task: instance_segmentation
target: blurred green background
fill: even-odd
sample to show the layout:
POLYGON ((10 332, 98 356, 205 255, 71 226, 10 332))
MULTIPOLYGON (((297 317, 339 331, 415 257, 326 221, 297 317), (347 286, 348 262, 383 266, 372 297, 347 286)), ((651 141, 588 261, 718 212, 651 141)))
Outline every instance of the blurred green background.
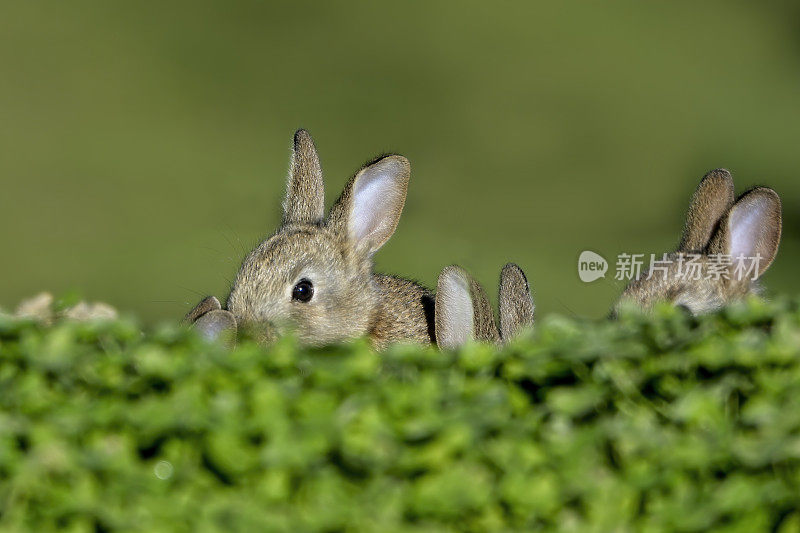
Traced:
POLYGON ((800 8, 789 2, 536 2, 284 3, 215 1, 130 3, 80 0, 71 2, 4 2, 0 7, 0 234, 0 306, 8 308, 40 290, 76 290, 152 321, 179 318, 204 294, 225 296, 243 255, 278 224, 292 131, 307 127, 316 140, 327 179, 329 203, 362 162, 389 150, 409 157, 413 171, 408 200, 397 233, 376 256, 377 269, 416 278, 433 287, 440 268, 456 262, 469 269, 494 295, 501 265, 513 259, 527 271, 539 312, 603 317, 622 287, 610 278, 586 285, 577 278, 576 261, 582 249, 596 250, 612 261, 619 252, 663 252, 677 243, 689 196, 705 171, 722 166, 732 169, 739 191, 759 183, 774 186, 784 201, 784 234, 778 259, 764 279, 771 293, 797 293, 796 266, 800 253, 800 8))

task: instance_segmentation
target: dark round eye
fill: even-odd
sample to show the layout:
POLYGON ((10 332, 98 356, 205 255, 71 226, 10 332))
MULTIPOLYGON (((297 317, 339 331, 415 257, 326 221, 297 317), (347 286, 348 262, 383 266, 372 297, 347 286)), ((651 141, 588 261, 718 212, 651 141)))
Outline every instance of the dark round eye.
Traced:
POLYGON ((306 302, 310 301, 313 296, 314 292, 314 287, 310 280, 304 278, 299 281, 294 287, 292 291, 292 299, 302 302, 306 302))

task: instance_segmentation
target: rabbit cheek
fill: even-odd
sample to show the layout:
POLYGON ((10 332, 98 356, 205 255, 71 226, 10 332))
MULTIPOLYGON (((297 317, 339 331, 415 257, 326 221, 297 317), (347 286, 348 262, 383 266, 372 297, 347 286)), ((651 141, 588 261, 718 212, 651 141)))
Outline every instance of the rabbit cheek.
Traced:
POLYGON ((334 343, 362 336, 368 331, 373 310, 377 305, 371 287, 349 281, 340 285, 338 290, 317 291, 313 300, 305 304, 295 302, 292 308, 292 318, 297 328, 296 332, 302 342, 316 345, 334 343))

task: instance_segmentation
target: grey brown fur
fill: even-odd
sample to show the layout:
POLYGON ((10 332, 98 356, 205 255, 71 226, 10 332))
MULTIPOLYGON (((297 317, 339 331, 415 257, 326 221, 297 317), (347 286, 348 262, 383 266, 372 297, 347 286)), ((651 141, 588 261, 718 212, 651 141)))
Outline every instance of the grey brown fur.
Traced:
POLYGON ((508 263, 502 268, 499 289, 499 314, 500 332, 502 339, 506 342, 517 335, 521 329, 531 326, 534 321, 534 306, 527 278, 521 268, 513 263, 508 263))
POLYGON ((315 146, 308 132, 301 130, 295 134, 282 224, 274 234, 259 245, 244 259, 225 305, 238 326, 254 332, 264 343, 291 329, 303 343, 321 345, 367 335, 378 349, 394 342, 432 343, 433 339, 433 294, 410 280, 372 273, 372 255, 390 238, 396 227, 404 204, 411 166, 404 157, 397 155, 383 157, 365 166, 350 179, 328 216, 324 218, 324 193, 321 168, 315 146), (293 288, 304 278, 313 284, 313 295, 307 303, 293 298, 293 288))
POLYGON ((734 201, 734 187, 732 177, 726 169, 716 169, 705 176, 692 197, 681 242, 677 250, 665 256, 669 263, 666 273, 654 272, 652 276, 644 272, 627 286, 614 310, 627 301, 647 310, 660 300, 684 307, 693 314, 711 312, 747 295, 760 291, 758 280, 736 274, 734 268, 728 267, 724 276, 708 278, 709 267, 715 255, 731 255, 735 263, 739 255, 752 258, 759 254, 762 259, 755 277, 761 277, 777 255, 781 231, 781 203, 776 191, 761 186, 748 191, 734 201), (679 262, 686 259, 689 254, 698 254, 703 275, 698 280, 679 262))
POLYGON ((283 225, 294 224, 317 224, 323 221, 324 215, 324 185, 321 167, 315 146, 312 138, 306 131, 301 129, 295 132, 286 195, 283 205, 283 225))
POLYGON ((687 214, 682 238, 677 251, 690 252, 704 250, 711 238, 713 233, 717 228, 719 220, 734 203, 735 197, 732 177, 726 169, 717 169, 708 173, 701 181, 692 198, 687 214))

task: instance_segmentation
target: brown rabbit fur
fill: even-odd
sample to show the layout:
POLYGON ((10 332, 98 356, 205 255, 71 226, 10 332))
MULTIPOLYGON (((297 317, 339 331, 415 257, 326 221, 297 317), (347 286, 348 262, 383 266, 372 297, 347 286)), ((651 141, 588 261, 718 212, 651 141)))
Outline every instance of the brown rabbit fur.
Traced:
POLYGON ((513 263, 508 263, 502 268, 499 287, 499 327, 501 337, 504 343, 516 336, 523 329, 532 326, 534 322, 534 313, 535 309, 529 285, 526 276, 520 267, 513 263))
POLYGON ((702 180, 694 194, 688 212, 682 239, 677 250, 664 258, 669 262, 666 272, 655 272, 649 280, 645 271, 625 288, 612 316, 622 302, 631 302, 645 309, 651 308, 657 301, 665 301, 684 307, 694 315, 711 312, 747 295, 759 292, 759 283, 751 276, 743 276, 734 270, 738 257, 761 257, 755 278, 760 277, 773 261, 777 253, 781 231, 781 201, 773 189, 761 187, 755 188, 734 199, 734 185, 730 173, 723 168, 708 173, 702 180), (725 267, 725 275, 709 279, 706 275, 713 256, 729 255, 735 264, 725 267), (687 269, 678 263, 689 254, 697 254, 702 274, 701 279, 692 279, 687 269))
POLYGON ((532 325, 534 308, 528 284, 523 272, 516 264, 509 263, 502 269, 499 289, 500 329, 496 325, 491 305, 481 285, 461 267, 455 265, 447 267, 440 274, 437 287, 435 311, 437 345, 443 349, 455 349, 470 341, 478 341, 496 343, 505 343, 518 334, 521 329, 532 325))
POLYGON ((327 344, 367 335, 378 349, 395 342, 433 343, 433 295, 415 282, 387 275, 374 274, 372 256, 393 235, 404 205, 411 166, 404 157, 397 155, 384 156, 366 165, 351 178, 326 218, 324 214, 324 185, 318 155, 312 139, 306 131, 298 130, 295 136, 282 223, 276 232, 253 250, 245 259, 233 284, 226 306, 240 325, 254 332, 265 342, 291 329, 303 343, 315 345, 327 344))

